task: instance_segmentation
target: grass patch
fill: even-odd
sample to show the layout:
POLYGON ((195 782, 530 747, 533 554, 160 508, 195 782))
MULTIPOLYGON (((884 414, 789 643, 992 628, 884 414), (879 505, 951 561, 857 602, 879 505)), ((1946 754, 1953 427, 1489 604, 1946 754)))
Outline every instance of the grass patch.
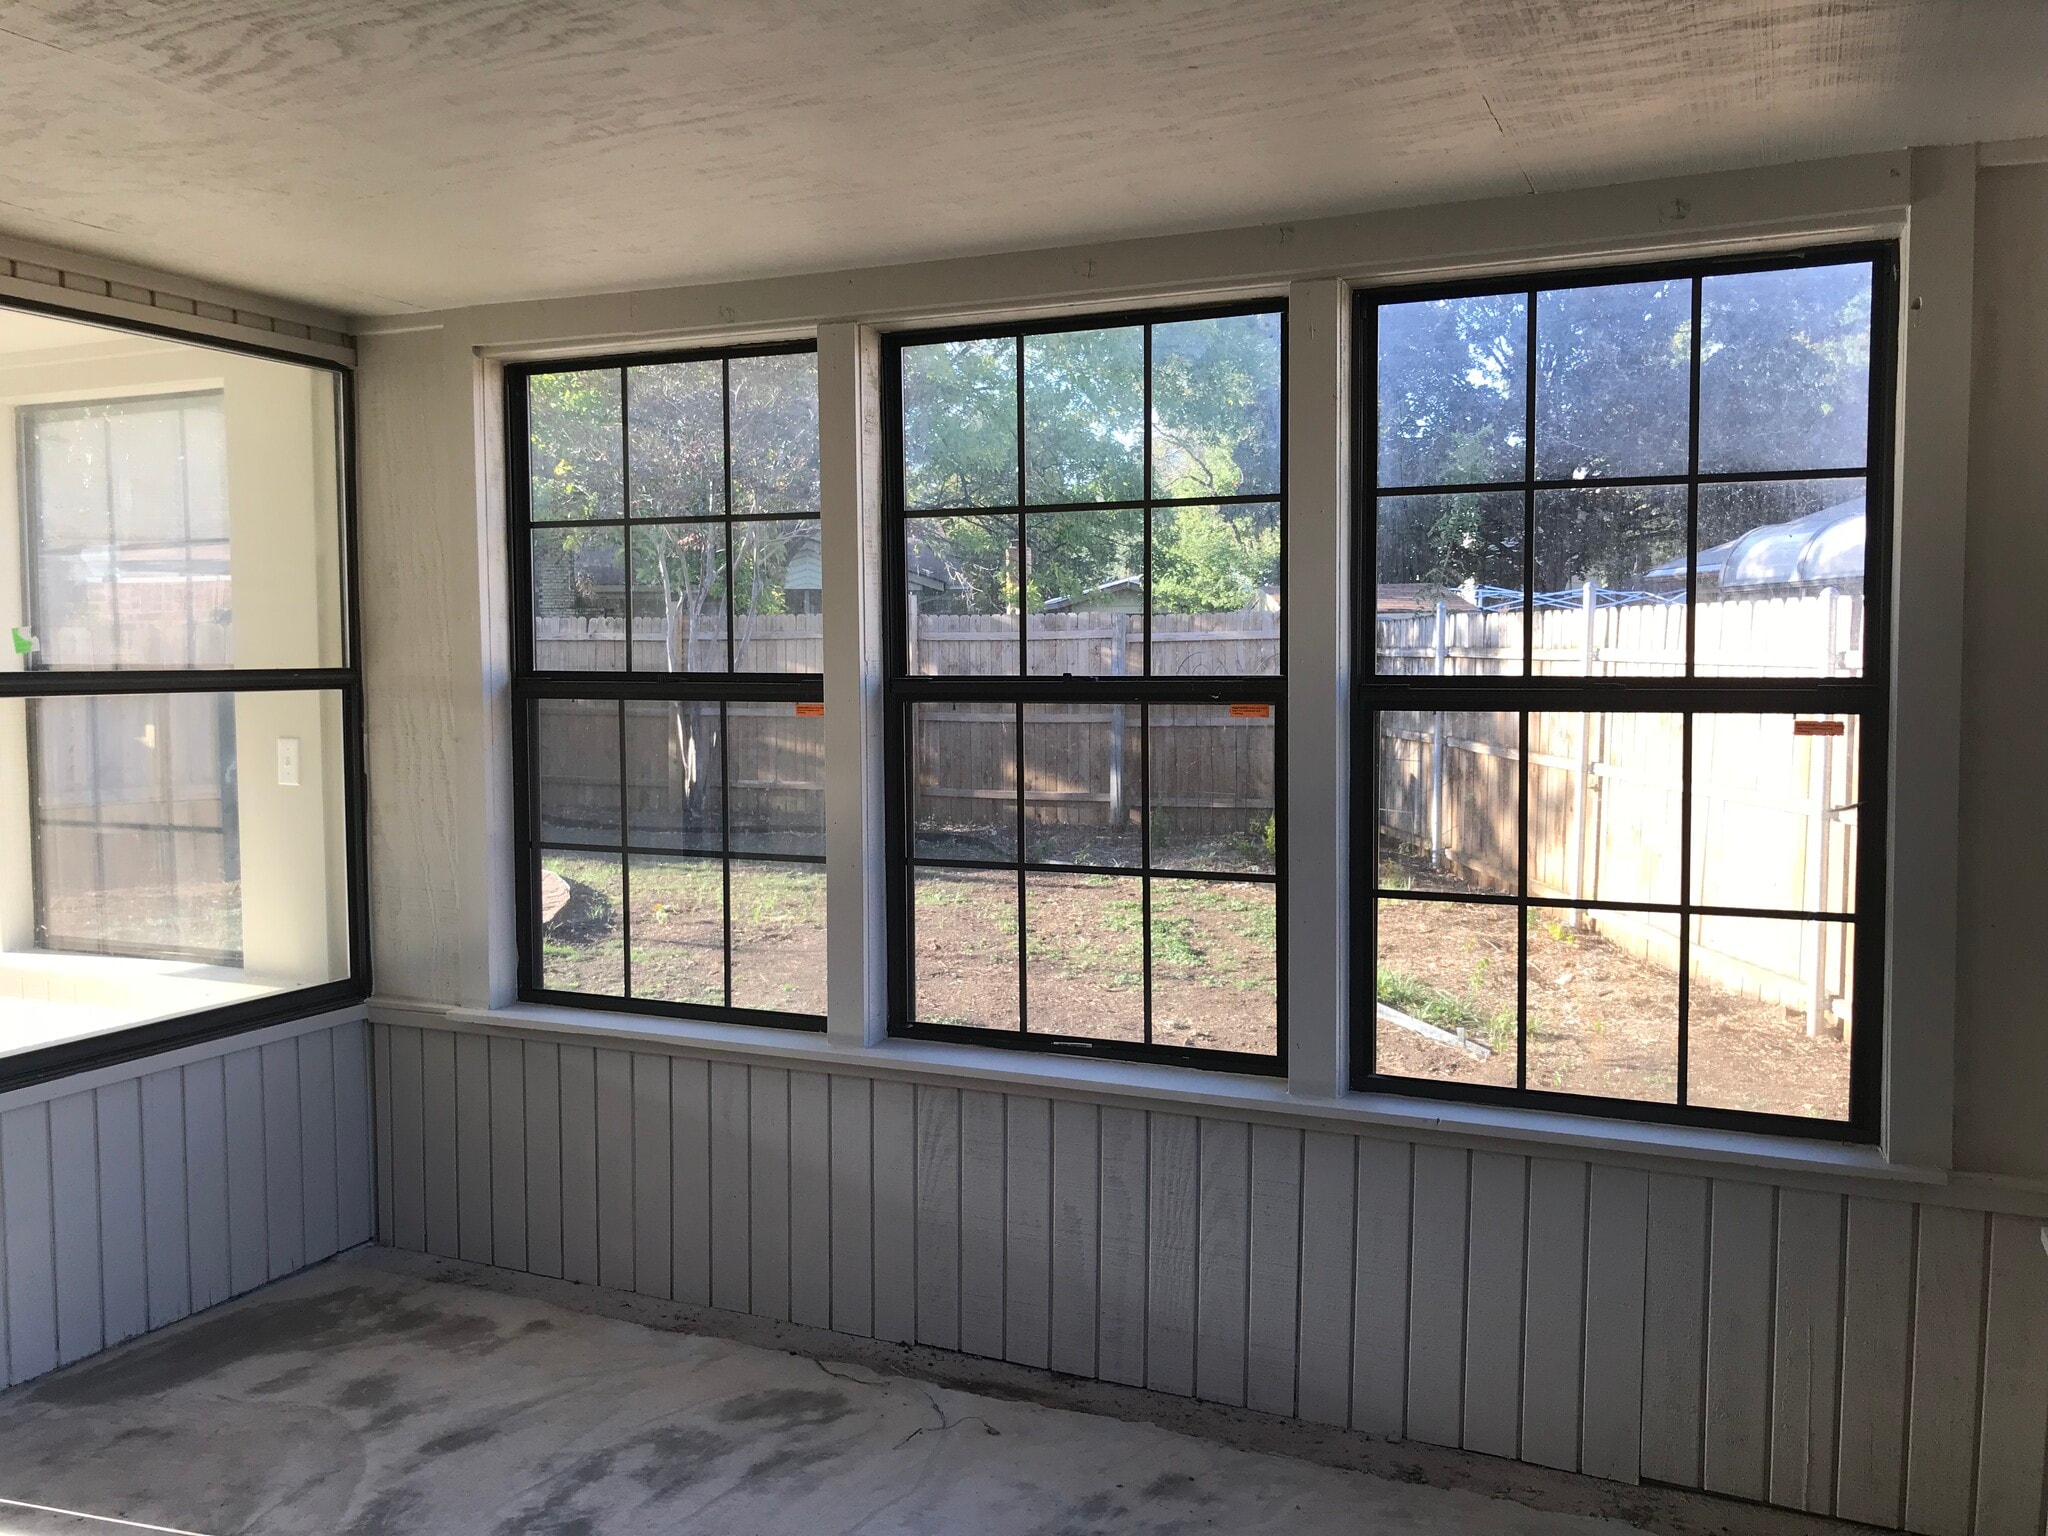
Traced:
POLYGON ((1474 996, 1462 996, 1429 985, 1401 973, 1381 968, 1376 979, 1378 1000, 1399 1011, 1453 1033, 1461 1031, 1499 1050, 1513 1042, 1516 1026, 1514 1011, 1508 1008, 1487 1012, 1474 996))

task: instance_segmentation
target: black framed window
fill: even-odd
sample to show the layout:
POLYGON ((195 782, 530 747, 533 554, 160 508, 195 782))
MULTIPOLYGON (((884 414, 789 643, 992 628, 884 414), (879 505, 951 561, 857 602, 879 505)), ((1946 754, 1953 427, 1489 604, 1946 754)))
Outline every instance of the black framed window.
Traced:
POLYGON ((0 404, 11 482, 0 496, 0 1087, 16 1086, 345 1003, 366 995, 369 977, 362 843, 361 685, 353 624, 351 378, 346 369, 263 347, 196 341, 167 328, 116 326, 49 306, 8 304, 0 321, 34 337, 35 359, 11 371, 0 404))
POLYGON ((515 593, 516 792, 521 864, 521 996, 531 1000, 822 1030, 826 991, 821 573, 816 351, 807 344, 517 366, 507 370, 508 455, 515 593))
POLYGON ((1896 248, 1863 246, 1366 292, 1358 297, 1360 516, 1357 636, 1357 959, 1354 1064, 1359 1087, 1870 1141, 1879 1131, 1896 248))
POLYGON ((890 336, 885 343, 887 677, 885 719, 891 913, 890 1028, 896 1034, 1274 1073, 1283 1072, 1284 744, 1285 314, 1277 302, 890 336))

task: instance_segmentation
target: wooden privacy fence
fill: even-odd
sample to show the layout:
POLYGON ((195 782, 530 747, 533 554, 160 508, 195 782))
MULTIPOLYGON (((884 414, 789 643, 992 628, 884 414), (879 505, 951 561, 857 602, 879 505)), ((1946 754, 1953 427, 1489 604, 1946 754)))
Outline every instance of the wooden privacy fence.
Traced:
MULTIPOLYGON (((1697 606, 1696 670, 1700 676, 1852 676, 1861 672, 1864 604, 1860 593, 1827 588, 1800 594, 1702 600, 1697 606)), ((1534 671, 1540 675, 1627 675, 1672 677, 1684 675, 1686 606, 1682 601, 1600 604, 1598 590, 1587 586, 1574 605, 1538 607, 1534 616, 1534 671)), ((1519 671, 1524 641, 1524 611, 1460 612, 1438 602, 1434 611, 1379 615, 1376 628, 1379 672, 1405 675, 1475 675, 1519 671)))
MULTIPOLYGON (((633 843, 665 848, 715 850, 719 845, 722 815, 728 807, 736 847, 772 852, 822 852, 823 720, 785 701, 726 704, 727 739, 720 742, 718 703, 629 701, 624 706, 625 796, 633 843), (720 752, 724 752, 724 807, 720 797, 720 752)), ((569 702, 544 704, 536 744, 543 840, 615 842, 621 791, 620 726, 609 702, 591 706, 569 702)))
MULTIPOLYGON (((1150 792, 1155 831, 1195 839, 1262 836, 1274 805, 1273 719, 1235 716, 1223 704, 1152 708, 1150 792)), ((1024 802, 1034 821, 1121 835, 1141 803, 1144 744, 1137 706, 1043 705, 1026 710, 1024 802)), ((1001 705, 927 706, 920 714, 913 747, 919 813, 940 825, 969 826, 985 821, 995 801, 1016 797, 1015 715, 1001 705)), ((823 789, 821 721, 794 716, 791 705, 728 705, 732 726, 724 750, 735 825, 770 825, 795 814, 823 789)), ((637 822, 682 825, 702 813, 716 752, 715 707, 681 706, 683 729, 674 729, 677 706, 627 705, 628 792, 637 822)), ((1177 676, 1278 671, 1278 614, 1154 615, 1151 638, 1155 672, 1177 676)), ((1143 616, 1118 612, 1033 615, 1028 649, 1034 674, 1135 675, 1143 671, 1146 636, 1143 616)), ((618 755, 593 729, 543 731, 539 745, 543 804, 600 822, 617 813, 618 755)), ((913 654, 919 671, 957 675, 1015 672, 1019 653, 1016 617, 917 614, 913 654)), ((622 619, 569 617, 536 620, 536 666, 569 670, 616 670, 623 665, 626 641, 622 619)), ((748 670, 816 669, 822 657, 822 620, 813 614, 745 620, 741 665, 748 670)), ((644 618, 634 624, 634 666, 665 671, 662 623, 644 618)), ((706 658, 723 655, 723 624, 699 642, 706 658)))
MULTIPOLYGON (((1400 879, 1399 866, 1452 874, 1484 890, 1511 890, 1517 863, 1517 797, 1523 751, 1528 753, 1528 889, 1535 897, 1675 903, 1680 881, 1682 720, 1677 714, 1530 712, 1525 744, 1514 712, 1388 712, 1378 719, 1377 801, 1383 876, 1400 879)), ((1692 896, 1699 904, 1843 913, 1854 909, 1860 732, 1858 719, 1702 714, 1694 724, 1692 896)), ((1693 970, 1726 989, 1802 1010, 1811 1033, 1846 1027, 1853 990, 1852 931, 1847 924, 1695 916, 1689 945, 1693 970)), ((1701 604, 1697 653, 1706 671, 1837 676, 1860 665, 1861 597, 1825 590, 1806 595, 1701 604)), ((1596 606, 1590 593, 1579 608, 1538 610, 1535 629, 1538 671, 1682 674, 1685 608, 1680 604, 1596 606), (1577 629, 1577 651, 1562 644, 1568 626, 1577 629)), ((1382 616, 1377 635, 1382 670, 1411 674, 1496 673, 1521 656, 1522 613, 1455 613, 1382 616)), ((1676 967, 1679 929, 1675 914, 1601 912, 1557 913, 1573 927, 1594 929, 1634 953, 1676 967)))

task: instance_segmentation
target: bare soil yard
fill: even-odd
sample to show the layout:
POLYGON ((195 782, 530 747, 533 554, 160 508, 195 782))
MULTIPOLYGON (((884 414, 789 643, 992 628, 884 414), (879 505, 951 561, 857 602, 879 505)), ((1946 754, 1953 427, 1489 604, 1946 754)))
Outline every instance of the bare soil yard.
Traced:
MULTIPOLYGON (((822 1014, 825 1004, 824 874, 821 866, 734 859, 731 870, 732 1007, 822 1014)), ((635 856, 631 866, 632 995, 637 998, 715 1005, 724 1004, 724 878, 718 860, 635 856)), ((623 885, 617 858, 547 854, 543 864, 570 883, 570 900, 542 935, 543 984, 550 989, 613 997, 625 996, 623 885)))
MULTIPOLYGON (((1153 1043, 1272 1055, 1277 1039, 1275 888, 1264 884, 1154 878, 1151 895, 1153 1043)), ((1025 900, 1030 935, 1028 1016, 1033 1032, 1136 1042, 1144 1040, 1144 912, 1141 880, 1131 874, 1027 874, 1025 900)), ((916 898, 916 1012, 922 1021, 1015 1031, 1019 1026, 1017 885, 1011 873, 922 870, 916 898)))
MULTIPOLYGON (((1677 1067, 1677 977, 1671 968, 1637 957, 1589 929, 1571 930, 1565 912, 1534 910, 1529 934, 1529 1087, 1668 1103, 1675 1099, 1677 1067)), ((1497 1047, 1491 1059, 1480 1062, 1458 1049, 1385 1024, 1377 1030, 1380 1071, 1406 1076, 1513 1086, 1517 981, 1514 908, 1407 901, 1379 902, 1379 996, 1391 1006, 1444 1027, 1465 1026, 1471 1036, 1497 1047)), ((1803 1018, 1774 1003, 1732 995, 1703 980, 1694 983, 1690 1005, 1689 1099, 1693 1104, 1821 1118, 1846 1118, 1849 1050, 1844 1040, 1806 1037, 1803 1018)))

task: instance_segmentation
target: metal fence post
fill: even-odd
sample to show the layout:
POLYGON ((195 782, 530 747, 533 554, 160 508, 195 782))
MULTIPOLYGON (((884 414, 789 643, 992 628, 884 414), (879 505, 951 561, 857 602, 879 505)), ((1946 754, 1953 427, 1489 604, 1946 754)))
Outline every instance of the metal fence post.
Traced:
MULTIPOLYGON (((1433 715, 1431 742, 1431 788, 1429 822, 1432 870, 1441 870, 1444 864, 1443 809, 1445 780, 1444 767, 1444 715, 1439 711, 1433 715)), ((1439 598, 1434 607, 1434 673, 1440 677, 1446 674, 1447 648, 1447 611, 1445 602, 1439 598)))

